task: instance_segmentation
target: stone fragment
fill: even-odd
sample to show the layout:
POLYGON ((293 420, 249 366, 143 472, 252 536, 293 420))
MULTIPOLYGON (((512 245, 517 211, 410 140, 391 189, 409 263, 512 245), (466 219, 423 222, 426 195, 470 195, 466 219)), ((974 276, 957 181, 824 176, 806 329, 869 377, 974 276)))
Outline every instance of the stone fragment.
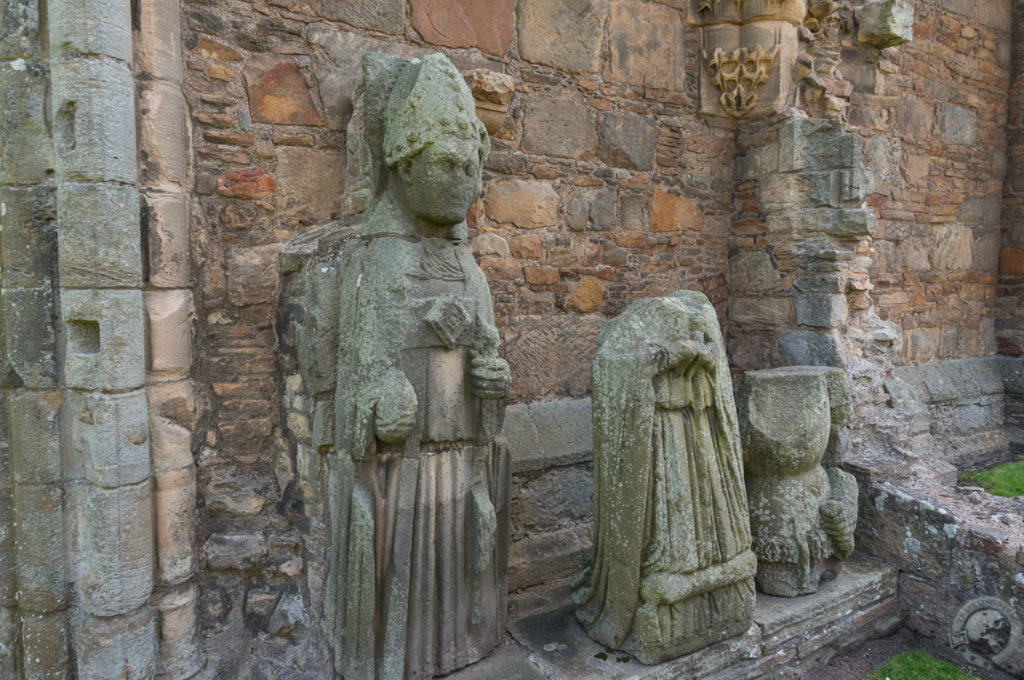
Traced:
POLYGON ((13 495, 15 531, 15 556, 19 607, 23 612, 48 613, 63 608, 67 601, 67 579, 65 571, 63 507, 63 494, 59 485, 34 486, 15 485, 13 495))
POLYGON ((266 630, 273 635, 283 637, 288 637, 300 635, 306 631, 310 623, 309 615, 301 597, 298 592, 291 590, 281 595, 266 625, 266 630))
POLYGON ((728 265, 728 278, 730 289, 740 294, 758 293, 774 289, 781 285, 781 276, 772 261, 771 257, 767 252, 759 250, 742 252, 730 257, 728 265))
POLYGON ((217 177, 217 189, 220 194, 227 197, 248 199, 267 198, 273 195, 275 190, 275 183, 272 177, 261 167, 248 168, 233 170, 222 174, 217 177))
POLYGON ((484 124, 489 134, 495 134, 500 130, 508 119, 510 105, 516 82, 512 76, 487 69, 475 69, 466 75, 467 83, 470 87, 476 104, 476 114, 484 124))
POLYGON ((601 117, 599 133, 598 157, 610 165, 637 170, 653 170, 654 160, 657 143, 657 126, 655 122, 645 117, 634 114, 622 113, 606 113, 601 117))
POLYGON ((211 535, 206 544, 205 551, 207 566, 211 571, 236 570, 244 570, 258 565, 266 559, 270 548, 264 535, 256 533, 216 533, 211 535))
MULTIPOLYGON (((181 43, 181 20, 178 7, 175 3, 158 0, 141 0, 136 18, 139 32, 134 42, 136 67, 147 76, 172 83, 180 83, 182 76, 181 43)), ((209 39, 200 38, 197 47, 204 43, 213 43, 209 39)))
POLYGON ((534 399, 559 396, 582 396, 589 390, 590 372, 587 368, 595 350, 597 336, 605 321, 593 315, 581 317, 559 315, 552 317, 532 316, 512 317, 503 332, 504 341, 503 349, 511 367, 513 377, 511 399, 534 399))
POLYGON ((307 223, 325 222, 335 216, 341 208, 341 197, 343 193, 346 161, 344 153, 297 147, 279 147, 276 152, 277 158, 276 178, 277 192, 276 206, 278 214, 284 217, 295 217, 307 223))
POLYGON ((576 73, 592 73, 597 71, 604 26, 608 11, 609 0, 588 1, 584 0, 523 0, 518 9, 519 52, 528 61, 576 73))
MULTIPOLYGON (((0 183, 9 184, 43 183, 54 166, 53 149, 49 126, 47 70, 36 64, 28 64, 22 59, 0 65, 0 109, 4 114, 0 122, 0 157, 5 161, 0 166, 0 183)), ((0 31, 7 29, 6 18, 0 31)))
POLYGON ((726 354, 714 307, 701 292, 679 291, 670 296, 638 300, 603 328, 593 366, 594 438, 594 537, 590 560, 571 585, 577 617, 592 638, 610 648, 626 650, 645 664, 661 663, 747 631, 755 604, 753 578, 756 570, 742 477, 738 470, 741 455, 726 354))
POLYGON ((86 615, 81 624, 76 642, 78 653, 78 675, 83 680, 146 680, 153 677, 156 671, 156 632, 152 613, 149 607, 141 607, 129 615, 110 618, 102 618, 86 615))
POLYGON ((317 15, 329 20, 338 20, 357 27, 374 30, 395 35, 401 35, 404 29, 405 7, 405 0, 366 0, 359 2, 348 0, 313 0, 312 4, 317 11, 317 15))
POLYGON ((458 48, 475 48, 500 57, 505 54, 514 35, 515 2, 511 0, 488 1, 484 0, 410 0, 412 26, 428 43, 458 48))
POLYGON ((279 243, 249 248, 234 248, 229 251, 226 258, 227 272, 228 299, 231 304, 238 306, 253 304, 268 304, 274 301, 278 280, 276 265, 277 257, 281 249, 279 243))
POLYGON ((929 255, 932 270, 966 270, 971 268, 972 262, 973 234, 971 228, 960 225, 946 225, 938 229, 934 239, 929 239, 930 246, 929 255))
POLYGON ((145 377, 144 317, 141 290, 65 290, 62 296, 62 314, 66 338, 66 351, 64 369, 67 386, 78 389, 116 391, 141 387, 145 377))
POLYGON ((591 276, 583 276, 572 293, 566 298, 566 307, 571 310, 583 313, 595 312, 601 309, 605 292, 604 285, 599 278, 591 276))
POLYGON ((141 286, 142 274, 139 196, 135 187, 109 184, 78 184, 60 183, 57 191, 58 243, 61 286, 69 288, 136 288, 141 286))
POLYGON ((180 678, 189 678, 200 670, 205 660, 199 645, 199 634, 196 608, 197 600, 196 586, 191 583, 184 587, 165 591, 156 603, 158 644, 160 668, 164 675, 180 678))
MULTIPOLYGON (((478 257, 482 256, 511 257, 510 247, 508 241, 504 238, 492 232, 483 232, 472 239, 469 245, 471 253, 478 257)), ((537 240, 539 247, 539 237, 537 240)))
POLYGON ((609 59, 604 68, 605 78, 630 84, 679 92, 686 91, 686 73, 684 52, 685 38, 682 12, 674 8, 659 4, 641 2, 637 0, 615 0, 611 6, 608 34, 610 50, 609 59))
POLYGON ((856 240, 873 234, 876 226, 876 217, 872 209, 845 208, 847 209, 801 209, 769 213, 766 220, 769 233, 790 236, 800 241, 817 234, 825 234, 841 240, 856 240))
MULTIPOLYGON (((18 381, 26 387, 43 388, 55 386, 57 373, 52 298, 52 289, 48 288, 11 288, 0 291, 3 313, 1 321, 3 325, 3 335, 6 346, 6 358, 18 381)), ((7 378, 12 383, 13 375, 7 378)))
POLYGON ((319 126, 323 124, 315 107, 306 82, 295 61, 271 55, 257 55, 249 59, 243 72, 249 103, 250 113, 254 122, 319 126))
POLYGON ((486 191, 483 205, 485 214, 494 221, 503 224, 513 224, 522 228, 533 228, 556 225, 558 218, 559 197, 549 182, 537 181, 511 180, 491 184, 486 191))
POLYGON ((589 229, 596 231, 613 231, 617 225, 617 216, 616 212, 617 192, 613 187, 596 190, 587 190, 573 194, 566 207, 566 219, 567 225, 571 230, 578 231, 589 229))
POLYGON ((164 80, 140 80, 138 87, 138 135, 141 181, 151 187, 159 187, 170 190, 182 190, 186 183, 186 130, 187 106, 180 85, 164 80))
POLYGON ((788 597, 816 592, 823 574, 833 578, 854 546, 854 533, 857 517, 857 483, 850 474, 837 468, 823 469, 820 464, 831 434, 844 429, 850 417, 850 398, 842 369, 800 366, 747 372, 743 376, 737 400, 746 474, 746 484, 754 551, 757 555, 757 586, 767 594, 788 597))
POLYGON ((148 480, 139 484, 114 488, 92 487, 84 492, 77 519, 78 576, 77 586, 83 609, 94 616, 112 617, 126 614, 146 604, 152 591, 153 581, 153 526, 151 485, 148 480))
POLYGON ((183 469, 157 473, 154 501, 157 570, 157 578, 162 583, 178 584, 188 580, 196 570, 197 562, 195 539, 197 520, 196 498, 197 494, 195 470, 191 465, 183 469))
POLYGON ((528 153, 576 159, 592 156, 597 139, 594 117, 580 94, 572 91, 554 95, 546 93, 532 95, 525 98, 522 149, 528 153))
POLYGON ((187 208, 185 196, 181 194, 159 195, 144 194, 143 224, 148 235, 149 283, 156 288, 188 288, 190 270, 189 237, 187 219, 187 208))
POLYGON ((762 181, 760 190, 762 210, 770 213, 811 208, 840 208, 859 209, 873 189, 873 178, 861 168, 819 172, 809 172, 776 174, 770 175, 762 181))
POLYGON ((815 171, 860 168, 863 164, 861 135, 844 132, 842 124, 834 120, 806 119, 795 119, 787 122, 780 131, 778 147, 778 169, 782 172, 815 171))
POLYGON ((837 330, 822 332, 801 330, 783 334, 779 338, 779 352, 780 358, 785 365, 796 366, 828 366, 843 367, 847 365, 848 359, 844 344, 837 330))
POLYGON ((730 321, 750 329, 757 328, 772 329, 790 324, 792 320, 794 305, 792 298, 761 297, 757 298, 745 297, 735 297, 730 300, 729 311, 730 321))
MULTIPOLYGON (((53 96, 53 139, 56 152, 56 170, 62 181, 81 182, 118 182, 134 186, 138 175, 135 116, 125 114, 135 110, 135 90, 131 74, 126 64, 104 58, 58 60, 53 62, 51 72, 53 96), (97 97, 95 92, 103 92, 103 97, 97 97)), ((125 47, 130 50, 130 38, 125 47)))
POLYGON ((70 403, 73 443, 76 454, 81 457, 86 477, 94 485, 107 488, 139 483, 147 479, 150 473, 150 454, 146 397, 143 390, 111 395, 99 393, 86 393, 74 394, 70 403))
POLYGON ((8 408, 11 466, 14 481, 18 484, 30 484, 39 485, 60 483, 62 476, 62 465, 60 449, 60 413, 62 402, 62 394, 53 391, 21 390, 12 394, 7 404, 8 408))
POLYGON ((655 232, 690 230, 699 231, 703 224, 703 217, 697 207, 690 201, 684 197, 670 193, 656 186, 653 196, 653 202, 650 215, 650 231, 655 232))
POLYGON ((859 41, 880 48, 892 47, 913 40, 914 7, 908 0, 873 0, 858 9, 857 18, 859 23, 857 37, 859 41))

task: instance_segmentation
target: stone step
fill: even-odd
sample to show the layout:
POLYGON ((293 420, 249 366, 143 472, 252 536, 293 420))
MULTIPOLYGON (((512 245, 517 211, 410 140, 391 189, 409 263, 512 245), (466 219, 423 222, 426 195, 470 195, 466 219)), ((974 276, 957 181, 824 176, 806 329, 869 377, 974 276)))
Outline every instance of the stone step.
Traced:
POLYGON ((753 624, 744 635, 718 643, 698 652, 655 666, 644 666, 625 653, 612 651, 590 639, 575 618, 570 605, 510 621, 509 629, 513 639, 481 663, 449 676, 453 680, 500 678, 504 680, 633 680, 665 680, 681 678, 696 680, 750 680, 771 677, 783 670, 804 673, 827 662, 835 653, 895 630, 900 624, 895 568, 865 555, 856 554, 847 561, 838 579, 823 583, 816 594, 794 598, 773 597, 758 593, 753 624))

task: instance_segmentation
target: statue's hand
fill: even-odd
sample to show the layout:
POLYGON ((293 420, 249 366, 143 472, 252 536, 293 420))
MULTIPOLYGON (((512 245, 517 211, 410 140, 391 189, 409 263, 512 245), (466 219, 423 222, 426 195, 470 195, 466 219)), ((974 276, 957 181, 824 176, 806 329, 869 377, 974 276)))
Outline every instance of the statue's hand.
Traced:
POLYGON ((404 375, 393 373, 381 391, 381 395, 376 404, 375 417, 375 429, 377 437, 385 442, 393 443, 402 441, 410 434, 415 426, 417 407, 417 399, 414 388, 404 375))
POLYGON ((672 343, 665 347, 659 347, 655 357, 658 373, 681 364, 686 365, 692 362, 705 369, 714 372, 716 367, 716 352, 714 343, 695 340, 687 340, 672 343))
POLYGON ((508 395, 511 378, 509 365, 503 358, 493 356, 477 356, 472 358, 470 372, 470 384, 473 395, 483 399, 503 399, 508 395))

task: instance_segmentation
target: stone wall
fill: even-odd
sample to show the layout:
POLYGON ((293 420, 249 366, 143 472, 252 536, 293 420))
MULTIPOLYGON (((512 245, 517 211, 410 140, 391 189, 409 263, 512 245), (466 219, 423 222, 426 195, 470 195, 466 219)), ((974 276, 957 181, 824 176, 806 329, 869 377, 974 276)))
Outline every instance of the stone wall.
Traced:
POLYGON ((997 340, 1000 353, 1015 356, 1024 355, 1024 308, 1021 304, 1021 297, 1024 292, 1024 4, 1018 0, 1013 3, 1013 33, 1012 78, 1008 101, 1007 140, 1007 166, 1002 217, 1002 249, 1000 257, 998 299, 997 340))

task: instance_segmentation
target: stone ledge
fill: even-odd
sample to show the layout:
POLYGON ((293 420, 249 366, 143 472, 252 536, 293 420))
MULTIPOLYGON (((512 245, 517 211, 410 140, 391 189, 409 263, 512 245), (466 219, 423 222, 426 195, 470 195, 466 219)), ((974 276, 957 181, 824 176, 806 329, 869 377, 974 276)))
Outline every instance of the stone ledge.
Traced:
POLYGON ((777 673, 782 666, 799 667, 804 671, 826 662, 835 651, 855 645, 872 636, 885 634, 900 625, 894 567, 858 553, 847 561, 838 579, 824 583, 816 594, 797 598, 779 598, 758 594, 753 625, 742 635, 711 646, 696 653, 655 666, 644 666, 622 652, 614 652, 591 640, 576 621, 570 605, 510 622, 509 629, 520 650, 506 645, 493 658, 449 676, 452 680, 469 680, 481 677, 545 678, 571 677, 577 680, 624 680, 628 678, 666 680, 670 678, 750 680, 777 673), (484 665, 492 675, 479 675, 484 665), (503 675, 503 669, 517 672, 503 675))

